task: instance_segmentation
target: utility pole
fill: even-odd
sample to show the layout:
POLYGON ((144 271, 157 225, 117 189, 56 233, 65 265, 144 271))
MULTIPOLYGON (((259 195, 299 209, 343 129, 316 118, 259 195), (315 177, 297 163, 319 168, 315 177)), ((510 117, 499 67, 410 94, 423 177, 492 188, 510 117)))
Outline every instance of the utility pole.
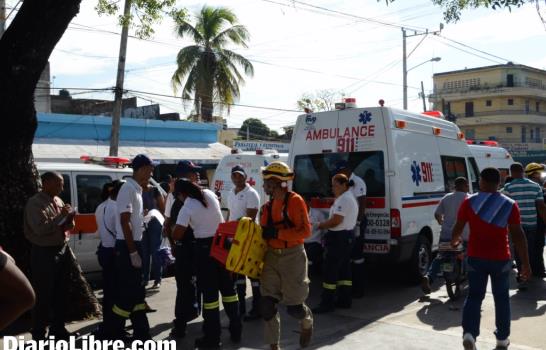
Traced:
POLYGON ((5 6, 6 6, 5 0, 0 0, 0 38, 1 38, 5 30, 6 14, 6 10, 5 6))
MULTIPOLYGON (((437 36, 443 28, 443 23, 440 23, 439 31, 429 32, 428 30, 421 32, 414 31, 414 33, 410 35, 407 35, 406 28, 402 27, 403 45, 403 106, 404 110, 407 110, 408 101, 407 92, 407 75, 408 71, 407 66, 406 41, 407 38, 416 36, 432 34, 437 36)), ((437 59, 433 59, 435 60, 430 61, 437 61, 437 59)), ((417 67, 413 67, 409 70, 415 68, 417 67)), ((413 51, 409 53, 411 54, 413 51)))
POLYGON ((249 125, 247 123, 246 136, 248 142, 250 138, 249 128, 249 125))
POLYGON ((402 28, 403 42, 403 110, 407 110, 407 64, 406 45, 406 39, 407 37, 405 28, 402 28))
POLYGON ((421 94, 423 105, 423 112, 426 112, 427 111, 425 98, 424 87, 423 81, 421 81, 421 94))
POLYGON ((122 109, 123 91, 126 57, 128 36, 129 24, 128 22, 130 17, 131 4, 132 0, 125 0, 124 11, 124 19, 121 36, 118 63, 117 75, 115 91, 115 96, 114 107, 112 117, 112 126, 110 142, 110 147, 109 156, 118 156, 120 124, 122 109))

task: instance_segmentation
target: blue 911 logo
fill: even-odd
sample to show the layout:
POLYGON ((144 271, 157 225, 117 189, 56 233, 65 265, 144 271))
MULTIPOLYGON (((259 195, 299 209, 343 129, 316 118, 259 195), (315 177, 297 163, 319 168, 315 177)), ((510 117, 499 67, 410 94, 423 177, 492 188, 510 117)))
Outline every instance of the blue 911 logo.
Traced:
POLYGON ((310 114, 309 114, 307 115, 306 116, 305 121, 307 125, 313 125, 316 121, 316 116, 314 116, 310 114))

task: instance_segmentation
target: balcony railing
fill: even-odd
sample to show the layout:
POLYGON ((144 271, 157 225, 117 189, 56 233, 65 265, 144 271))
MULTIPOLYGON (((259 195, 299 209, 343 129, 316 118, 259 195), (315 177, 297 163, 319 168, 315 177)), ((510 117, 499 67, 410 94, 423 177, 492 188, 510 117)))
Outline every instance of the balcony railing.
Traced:
POLYGON ((468 118, 479 117, 492 116, 515 115, 525 115, 546 116, 546 112, 527 111, 517 110, 497 110, 493 111, 479 112, 474 112, 472 116, 466 117, 465 113, 461 113, 453 114, 458 118, 468 118))
POLYGON ((483 85, 458 88, 446 89, 444 88, 440 89, 436 89, 433 93, 428 95, 429 99, 433 99, 438 98, 442 95, 457 93, 484 93, 482 92, 492 93, 492 94, 501 92, 508 88, 508 89, 515 88, 525 88, 543 91, 546 91, 546 85, 538 86, 532 84, 522 83, 515 83, 511 86, 501 83, 496 85, 483 84, 483 85))

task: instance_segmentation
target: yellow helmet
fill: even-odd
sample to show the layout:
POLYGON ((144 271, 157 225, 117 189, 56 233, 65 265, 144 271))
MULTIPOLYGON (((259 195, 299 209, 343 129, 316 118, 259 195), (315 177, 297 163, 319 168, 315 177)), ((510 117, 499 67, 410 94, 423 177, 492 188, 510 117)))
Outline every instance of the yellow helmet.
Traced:
POLYGON ((536 163, 532 162, 534 163, 529 163, 525 168, 525 173, 526 175, 530 175, 534 173, 535 172, 543 171, 545 168, 545 166, 541 164, 536 163))
POLYGON ((291 170, 289 166, 283 162, 276 161, 271 163, 262 169, 262 173, 264 180, 272 178, 276 178, 282 181, 288 181, 294 179, 294 174, 291 170))

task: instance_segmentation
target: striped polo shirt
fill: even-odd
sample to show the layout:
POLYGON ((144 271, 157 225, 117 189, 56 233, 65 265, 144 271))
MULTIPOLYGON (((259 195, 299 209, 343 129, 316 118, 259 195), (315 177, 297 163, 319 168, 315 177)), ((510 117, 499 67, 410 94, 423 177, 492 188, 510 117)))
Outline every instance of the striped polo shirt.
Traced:
POLYGON ((542 188, 534 182, 526 178, 519 179, 515 179, 504 186, 502 192, 516 201, 520 209, 522 226, 527 229, 535 229, 537 225, 537 218, 536 201, 544 201, 542 188))

